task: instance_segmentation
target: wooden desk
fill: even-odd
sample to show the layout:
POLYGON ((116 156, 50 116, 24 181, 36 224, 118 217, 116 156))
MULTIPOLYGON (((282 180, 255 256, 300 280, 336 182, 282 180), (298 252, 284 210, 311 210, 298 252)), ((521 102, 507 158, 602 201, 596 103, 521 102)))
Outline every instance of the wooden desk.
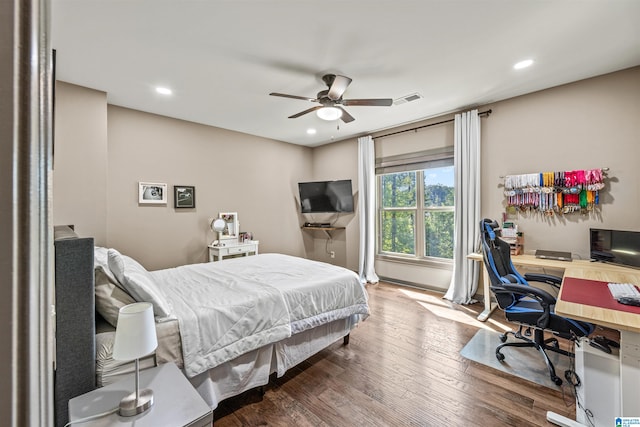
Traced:
MULTIPOLYGON (((563 300, 561 288, 555 307, 555 314, 592 323, 620 331, 619 373, 620 397, 619 408, 612 408, 612 416, 633 417, 640 417, 640 397, 636 386, 640 383, 640 315, 613 309, 575 303, 563 300)), ((631 268, 584 260, 574 260, 570 262, 545 259, 539 259, 531 255, 511 256, 514 267, 538 267, 562 270, 563 282, 565 278, 575 278, 609 282, 632 283, 640 286, 640 270, 631 268)), ((477 318, 482 321, 487 320, 495 306, 491 299, 490 282, 487 270, 484 265, 482 254, 474 253, 468 255, 468 259, 480 262, 483 275, 483 286, 485 309, 477 318)), ((580 426, 584 425, 549 412, 547 418, 555 424, 563 426, 580 426)), ((586 378, 582 378, 583 387, 589 387, 597 390, 600 385, 586 378)))
MULTIPOLYGON (((586 321, 617 330, 622 330, 640 334, 640 315, 633 313, 574 303, 563 300, 560 294, 555 307, 555 312, 560 315, 578 320, 586 321)), ((573 267, 565 269, 564 277, 570 277, 608 282, 629 283, 633 283, 640 286, 640 270, 598 263, 590 263, 594 266, 590 268, 573 267)))
MULTIPOLYGON (((547 259, 539 259, 532 255, 520 255, 510 257, 516 269, 523 267, 547 268, 557 270, 562 270, 562 276, 604 281, 610 282, 633 283, 640 284, 640 270, 609 264, 584 260, 574 260, 570 262, 547 259)), ((569 303, 558 300, 556 307, 556 312, 580 320, 585 320, 615 329, 625 329, 640 332, 640 319, 634 318, 632 314, 601 309, 593 310, 587 306, 569 303)), ((484 265, 482 254, 478 253, 472 253, 467 256, 468 259, 479 262, 482 273, 484 310, 476 317, 481 321, 486 321, 496 306, 491 297, 490 282, 487 270, 484 265)))
MULTIPOLYGON (((619 373, 620 397, 619 407, 612 410, 611 416, 634 417, 640 417, 640 394, 637 386, 640 382, 640 314, 569 302, 562 299, 562 287, 555 308, 556 314, 570 318, 580 320, 615 329, 620 331, 619 373)), ((565 279, 569 277, 609 282, 632 283, 640 287, 640 270, 600 263, 591 263, 591 266, 580 267, 580 266, 565 268, 563 283, 565 279)), ((583 378, 584 387, 598 388, 598 384, 591 384, 588 378, 583 378)))

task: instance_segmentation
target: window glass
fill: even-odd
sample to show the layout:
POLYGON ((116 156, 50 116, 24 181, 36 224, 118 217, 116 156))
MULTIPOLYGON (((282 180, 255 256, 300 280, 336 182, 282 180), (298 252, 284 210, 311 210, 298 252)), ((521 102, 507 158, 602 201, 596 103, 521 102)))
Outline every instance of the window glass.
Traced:
POLYGON ((410 172, 406 172, 394 173, 382 175, 382 207, 389 208, 416 207, 416 171, 410 172))
POLYGON ((401 254, 415 254, 415 241, 414 232, 415 228, 414 211, 397 211, 391 210, 382 212, 381 249, 384 252, 389 252, 401 254))
POLYGON ((424 192, 424 207, 431 207, 454 206, 454 170, 453 166, 446 166, 427 169, 423 170, 424 192))
POLYGON ((454 221, 454 211, 428 211, 424 213, 425 236, 425 256, 430 257, 453 259, 453 243, 454 221))

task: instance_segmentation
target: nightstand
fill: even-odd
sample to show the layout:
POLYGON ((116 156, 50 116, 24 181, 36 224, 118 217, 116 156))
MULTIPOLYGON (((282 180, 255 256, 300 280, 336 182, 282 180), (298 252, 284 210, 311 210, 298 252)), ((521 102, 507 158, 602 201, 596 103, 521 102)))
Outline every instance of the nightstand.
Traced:
MULTIPOLYGON (((212 426, 213 420, 212 410, 173 363, 169 363, 140 371, 140 389, 149 388, 153 390, 154 400, 153 406, 143 413, 129 417, 123 417, 115 413, 78 424, 83 427, 116 426, 155 427, 159 426, 206 427, 212 426)), ((105 412, 118 407, 121 399, 134 391, 134 373, 127 378, 69 400, 69 415, 70 421, 77 421, 96 414, 105 412)))
POLYGON ((240 255, 248 256, 252 254, 258 255, 258 249, 259 241, 255 240, 243 243, 230 243, 217 246, 210 245, 208 246, 209 252, 209 262, 220 261, 225 257, 240 255))

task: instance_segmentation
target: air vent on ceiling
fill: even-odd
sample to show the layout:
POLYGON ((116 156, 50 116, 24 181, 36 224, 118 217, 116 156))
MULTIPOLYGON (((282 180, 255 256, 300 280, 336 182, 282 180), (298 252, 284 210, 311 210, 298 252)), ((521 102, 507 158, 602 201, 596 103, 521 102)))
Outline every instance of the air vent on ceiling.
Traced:
POLYGON ((415 101, 424 97, 418 93, 414 93, 395 99, 393 103, 394 105, 398 105, 406 103, 415 101))

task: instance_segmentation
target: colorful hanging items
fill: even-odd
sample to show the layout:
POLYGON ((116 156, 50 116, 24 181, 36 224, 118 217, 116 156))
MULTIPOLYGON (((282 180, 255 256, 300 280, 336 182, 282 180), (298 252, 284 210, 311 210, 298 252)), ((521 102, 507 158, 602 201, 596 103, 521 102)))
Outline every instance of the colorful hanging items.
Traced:
POLYGON ((599 191, 605 187, 604 181, 607 169, 591 169, 587 170, 580 170, 553 172, 544 172, 532 174, 509 175, 505 177, 504 186, 504 193, 507 198, 507 208, 525 211, 536 211, 546 215, 563 214, 575 212, 589 213, 599 204, 599 191))

